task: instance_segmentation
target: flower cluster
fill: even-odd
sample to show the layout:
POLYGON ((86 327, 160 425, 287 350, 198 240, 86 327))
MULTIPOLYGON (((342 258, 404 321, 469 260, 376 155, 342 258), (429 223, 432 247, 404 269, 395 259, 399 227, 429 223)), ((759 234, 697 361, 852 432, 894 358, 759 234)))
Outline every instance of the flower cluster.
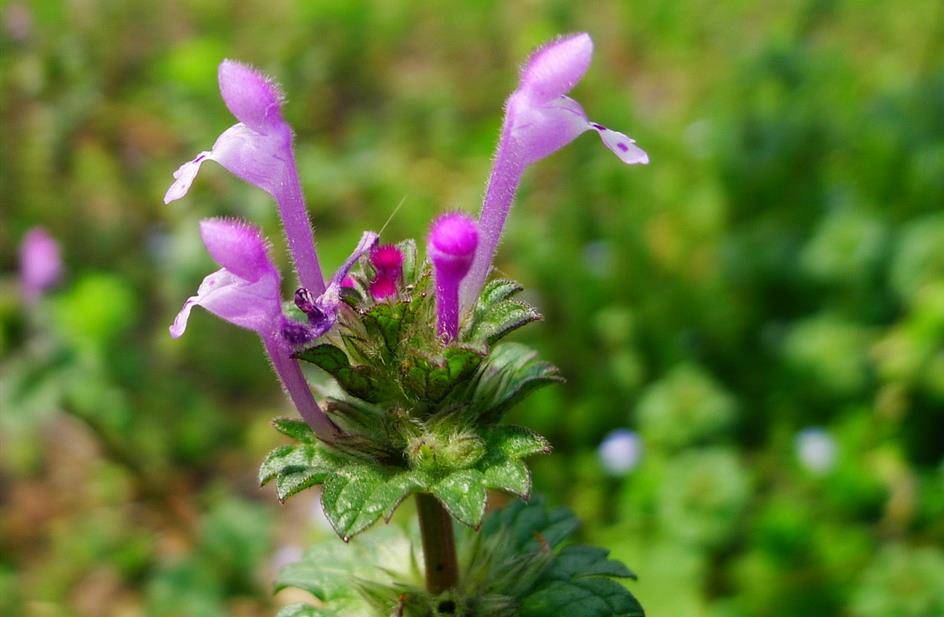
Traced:
MULTIPOLYGON (((273 80, 240 63, 227 60, 220 65, 218 77, 221 97, 238 122, 220 135, 210 151, 204 151, 178 169, 164 199, 167 204, 185 196, 204 161, 214 160, 239 178, 268 192, 276 200, 288 245, 301 285, 295 293, 295 304, 308 318, 304 322, 287 317, 282 311, 281 276, 269 257, 267 241, 255 227, 237 220, 211 219, 201 222, 201 235, 208 251, 221 268, 204 279, 195 296, 188 299, 169 330, 174 338, 183 335, 192 307, 200 306, 221 318, 258 334, 282 383, 302 417, 324 442, 337 439, 340 431, 314 400, 293 353, 329 333, 338 321, 344 291, 355 285, 348 273, 365 255, 372 275, 367 291, 375 301, 396 301, 402 284, 403 256, 397 245, 378 245, 378 234, 366 231, 358 245, 329 281, 324 279, 295 163, 292 130, 282 116, 283 95, 273 80)), ((428 241, 428 255, 434 271, 437 315, 436 331, 445 341, 457 338, 464 309, 467 314, 486 281, 514 195, 526 167, 558 150, 587 130, 597 131, 604 144, 626 163, 648 163, 648 157, 629 137, 588 120, 581 106, 566 95, 588 70, 593 47, 587 33, 558 39, 536 51, 523 67, 519 86, 508 99, 499 145, 478 222, 461 213, 446 214, 433 222, 428 241)))

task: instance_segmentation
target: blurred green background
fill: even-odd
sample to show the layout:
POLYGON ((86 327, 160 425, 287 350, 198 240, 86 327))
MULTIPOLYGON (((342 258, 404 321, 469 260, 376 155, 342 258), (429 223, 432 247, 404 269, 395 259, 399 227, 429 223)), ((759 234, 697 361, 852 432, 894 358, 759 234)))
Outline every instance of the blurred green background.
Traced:
POLYGON ((254 336, 197 311, 185 338, 172 342, 166 328, 211 265, 198 238, 197 220, 225 212, 262 223, 288 268, 275 209, 266 195, 208 164, 186 200, 166 207, 160 201, 174 171, 233 122, 217 93, 215 69, 225 56, 250 62, 279 78, 289 96, 285 114, 296 130, 300 172, 327 269, 339 263, 364 228, 378 229, 402 200, 384 238, 421 237, 432 215, 446 209, 477 210, 500 123, 502 101, 516 85, 517 67, 531 48, 558 33, 587 30, 597 43, 593 67, 574 93, 593 119, 631 134, 651 154, 651 166, 626 168, 588 135, 527 173, 497 265, 526 286, 547 319, 517 336, 561 367, 569 382, 534 394, 511 418, 549 435, 557 452, 534 462, 537 489, 584 518, 583 539, 607 545, 641 576, 632 587, 652 616, 774 616, 939 617, 944 614, 944 70, 944 5, 938 0, 587 2, 243 1, 161 2, 104 0, 9 2, 0 11, 0 614, 38 616, 260 616, 297 597, 270 594, 271 573, 327 531, 313 495, 279 508, 272 490, 255 487, 256 464, 279 439, 267 421, 288 410, 254 336), (37 224, 61 240, 67 271, 63 283, 37 306, 24 305, 16 283, 17 244, 37 224), (604 436, 621 427, 641 437, 643 457, 630 471, 608 472, 597 453, 604 436), (817 461, 798 453, 798 434, 818 426, 833 448, 817 461))

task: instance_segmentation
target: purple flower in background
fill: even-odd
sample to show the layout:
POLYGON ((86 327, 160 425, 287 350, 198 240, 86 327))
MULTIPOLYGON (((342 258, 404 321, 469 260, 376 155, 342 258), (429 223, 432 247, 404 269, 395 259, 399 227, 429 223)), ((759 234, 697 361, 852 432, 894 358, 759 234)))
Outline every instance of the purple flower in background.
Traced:
POLYGON ((222 133, 210 151, 201 152, 195 159, 182 165, 174 174, 175 180, 163 198, 166 204, 182 198, 188 191, 203 161, 214 160, 239 178, 268 192, 277 202, 289 248, 302 285, 317 296, 324 292, 325 284, 315 248, 314 236, 299 182, 293 150, 293 132, 281 115, 282 95, 277 85, 269 78, 238 62, 226 60, 220 64, 218 75, 221 94, 226 106, 239 122, 222 133))
POLYGON ((397 285, 402 274, 403 255, 397 246, 390 244, 376 247, 370 252, 370 260, 376 271, 376 276, 370 284, 370 294, 376 300, 382 300, 393 297, 397 294, 397 285))
POLYGON ((641 440, 635 432, 627 429, 616 429, 608 434, 601 443, 598 449, 598 455, 601 463, 605 470, 612 475, 623 475, 634 469, 638 464, 641 458, 643 449, 641 440))
POLYGON ((459 301, 459 286, 471 267, 479 241, 477 228, 474 221, 463 213, 450 213, 439 217, 432 224, 428 239, 428 255, 434 269, 436 288, 436 298, 438 333, 449 341, 455 339, 458 333, 459 301))
POLYGON ((24 296, 28 302, 34 302, 39 299, 44 292, 59 282, 62 275, 62 265, 59 245, 48 233, 44 228, 36 227, 27 232, 22 241, 19 254, 20 260, 20 279, 24 296))
POLYGON ((281 278, 268 253, 268 243, 257 228, 237 220, 216 218, 202 221, 200 227, 202 239, 209 253, 222 268, 207 276, 201 284, 196 295, 187 300, 170 329, 171 336, 178 339, 184 332, 193 306, 201 306, 220 318, 258 334, 282 383, 299 412, 321 439, 330 441, 337 433, 337 429, 316 403, 297 363, 292 357, 293 345, 282 332, 293 331, 293 323, 282 314, 280 291, 281 278))
POLYGON ((563 147, 588 130, 597 132, 604 144, 626 164, 648 164, 648 156, 631 138, 589 120, 580 104, 566 95, 580 80, 588 68, 592 56, 593 44, 589 34, 583 33, 556 39, 534 52, 522 69, 520 84, 506 102, 505 117, 479 220, 481 243, 470 274, 463 285, 462 304, 469 306, 477 296, 488 275, 508 213, 522 176, 527 167, 563 147))

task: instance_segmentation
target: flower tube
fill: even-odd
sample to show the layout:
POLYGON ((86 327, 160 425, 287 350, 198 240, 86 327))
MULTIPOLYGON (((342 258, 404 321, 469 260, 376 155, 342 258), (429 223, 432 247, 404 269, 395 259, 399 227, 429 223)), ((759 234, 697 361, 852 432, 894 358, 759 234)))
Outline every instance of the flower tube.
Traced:
POLYGON ((164 196, 164 203, 170 203, 186 195, 203 162, 212 159, 241 179, 268 192, 277 202, 286 238, 301 284, 317 296, 324 292, 325 285, 314 242, 314 236, 298 177, 293 148, 293 132, 281 113, 282 94, 275 81, 238 62, 225 59, 219 67, 218 76, 221 95, 227 107, 239 122, 222 133, 211 150, 202 152, 193 160, 183 164, 174 174, 175 180, 164 196))
POLYGON ((462 305, 466 307, 473 303, 488 276, 507 217, 523 174, 528 166, 557 151, 588 130, 596 131, 605 145, 626 164, 648 164, 648 156, 630 137, 589 120, 580 104, 566 95, 582 78, 589 66, 594 45, 588 33, 581 33, 557 39, 535 51, 523 67, 519 86, 507 100, 501 134, 478 223, 481 242, 470 273, 463 284, 462 305))

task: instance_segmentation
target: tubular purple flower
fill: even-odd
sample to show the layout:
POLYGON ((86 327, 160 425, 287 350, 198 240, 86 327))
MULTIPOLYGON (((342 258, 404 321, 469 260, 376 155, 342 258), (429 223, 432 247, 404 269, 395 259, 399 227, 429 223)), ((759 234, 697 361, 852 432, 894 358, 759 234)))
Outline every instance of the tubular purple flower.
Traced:
POLYGON ((316 403, 296 361, 292 357, 293 345, 282 333, 292 324, 282 313, 280 293, 281 276, 268 255, 269 246, 258 228, 237 220, 216 218, 202 221, 200 227, 202 239, 209 253, 222 268, 207 276, 201 284, 196 295, 187 300, 170 329, 171 336, 178 339, 184 332, 193 306, 201 306, 215 315, 233 324, 256 332, 260 337, 278 376, 300 414, 322 440, 329 441, 338 436, 338 430, 316 403))
POLYGON ((20 265, 20 279, 23 295, 27 302, 35 302, 41 297, 43 293, 58 283, 62 275, 62 265, 59 245, 43 227, 35 227, 27 232, 23 238, 19 251, 20 265))
POLYGON ((478 230, 475 222, 466 215, 458 212, 442 215, 433 222, 428 239, 428 256, 433 265, 436 287, 437 325, 438 333, 447 340, 453 340, 458 336, 459 306, 459 291, 460 285, 472 266, 479 240, 478 230))
POLYGON ((648 164, 648 156, 630 137, 589 120, 580 104, 566 95, 582 78, 589 66, 593 50, 593 44, 589 34, 581 33, 557 39, 536 50, 523 67, 519 86, 506 101, 504 121, 479 220, 481 243, 470 273, 462 286, 462 305, 467 306, 473 303, 486 279, 492 264, 506 219, 522 176, 528 166, 557 151, 588 130, 596 131, 605 145, 626 164, 648 164))
POLYGON ((218 76, 221 95, 229 110, 240 121, 220 135, 211 151, 203 151, 194 159, 182 165, 174 174, 175 180, 164 196, 164 203, 170 203, 186 195, 203 162, 212 159, 241 179, 268 192, 277 202, 285 234, 301 284, 317 295, 324 291, 325 284, 315 248, 313 232, 298 177, 293 148, 293 132, 281 115, 282 93, 274 81, 249 67, 231 60, 224 60, 219 67, 218 76))

